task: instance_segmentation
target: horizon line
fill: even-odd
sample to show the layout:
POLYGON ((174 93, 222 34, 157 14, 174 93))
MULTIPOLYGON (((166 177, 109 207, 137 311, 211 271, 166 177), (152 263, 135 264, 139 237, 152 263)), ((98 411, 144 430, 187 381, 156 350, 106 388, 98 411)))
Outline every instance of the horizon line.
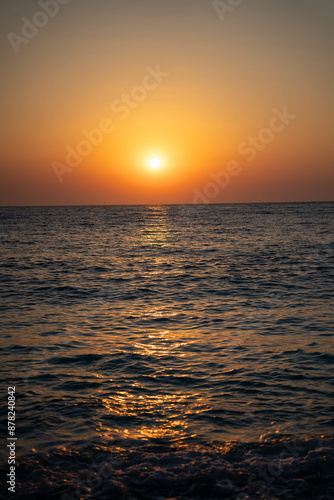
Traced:
POLYGON ((314 200, 310 201, 280 201, 268 202, 264 201, 260 202, 231 202, 209 203, 154 203, 146 204, 148 203, 126 204, 122 203, 118 204, 84 204, 62 205, 58 204, 50 205, 0 205, 0 208, 58 208, 81 207, 141 207, 164 206, 203 206, 226 205, 242 205, 279 204, 297 204, 334 203, 334 200, 314 200))

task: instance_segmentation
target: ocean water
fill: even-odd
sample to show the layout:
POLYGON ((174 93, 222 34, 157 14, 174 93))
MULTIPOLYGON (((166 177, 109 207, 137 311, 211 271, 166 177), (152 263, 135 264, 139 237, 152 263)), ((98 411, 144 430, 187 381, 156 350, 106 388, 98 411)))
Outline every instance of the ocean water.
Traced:
MULTIPOLYGON (((7 387, 15 386, 16 408, 16 495, 3 486, 2 498, 71 500, 84 498, 119 499, 314 499, 329 500, 334 498, 333 325, 333 203, 186 206, 60 207, 1 208, 2 286, 1 315, 1 373, 3 400, 7 398, 7 387)), ((6 442, 1 449, 2 477, 8 473, 6 442)), ((7 438, 7 407, 1 409, 2 437, 7 438)))

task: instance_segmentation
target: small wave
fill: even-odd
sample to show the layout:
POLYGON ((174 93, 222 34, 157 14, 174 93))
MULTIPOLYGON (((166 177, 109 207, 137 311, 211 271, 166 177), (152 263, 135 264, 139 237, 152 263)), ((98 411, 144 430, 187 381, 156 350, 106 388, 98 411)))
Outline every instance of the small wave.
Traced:
POLYGON ((59 365, 57 364, 73 365, 71 364, 89 365, 103 358, 103 355, 93 354, 83 354, 85 355, 71 356, 53 357, 49 359, 49 363, 59 365))

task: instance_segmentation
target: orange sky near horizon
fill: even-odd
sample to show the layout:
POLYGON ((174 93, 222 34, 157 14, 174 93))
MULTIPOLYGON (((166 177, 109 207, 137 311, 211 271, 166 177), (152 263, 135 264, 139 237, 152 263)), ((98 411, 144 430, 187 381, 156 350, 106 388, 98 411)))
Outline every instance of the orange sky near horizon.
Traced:
POLYGON ((127 2, 100 0, 93 2, 72 0, 61 4, 53 0, 53 17, 40 7, 49 1, 18 0, 1 4, 2 59, 3 73, 2 139, 0 158, 2 205, 75 205, 192 203, 198 201, 214 203, 309 201, 329 201, 333 199, 333 105, 334 71, 332 57, 334 42, 333 22, 334 6, 329 0, 306 0, 300 8, 285 0, 243 2, 221 13, 212 1, 194 0, 131 0, 127 2), (161 167, 154 169, 150 167, 150 158, 161 159, 161 167), (44 27, 25 26, 27 20, 36 24, 46 22, 44 27))

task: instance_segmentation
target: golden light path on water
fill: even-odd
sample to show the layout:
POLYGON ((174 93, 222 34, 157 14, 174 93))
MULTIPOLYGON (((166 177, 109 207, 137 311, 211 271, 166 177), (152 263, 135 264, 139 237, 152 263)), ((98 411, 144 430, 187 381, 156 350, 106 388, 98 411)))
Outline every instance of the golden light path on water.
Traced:
MULTIPOLYGON (((198 434, 189 431, 189 415, 200 414, 210 410, 208 403, 201 393, 189 389, 188 395, 181 391, 176 391, 176 394, 149 394, 141 395, 128 391, 120 391, 115 395, 103 400, 104 405, 111 415, 123 418, 140 415, 146 415, 147 425, 133 426, 126 429, 117 427, 103 428, 102 434, 109 439, 113 436, 130 439, 141 439, 145 440, 167 438, 171 441, 177 441, 194 437, 198 434)), ((135 342, 133 353, 141 356, 159 359, 175 356, 179 359, 186 358, 189 354, 187 347, 196 341, 187 331, 172 331, 158 329, 157 331, 148 333, 144 342, 135 342)), ((139 234, 142 245, 153 246, 166 246, 171 229, 166 206, 149 207, 151 214, 150 221, 144 221, 139 234)), ((141 319, 150 321, 170 321, 180 313, 157 306, 145 308, 141 311, 136 310, 132 312, 134 319, 141 319)), ((155 269, 143 274, 143 278, 149 279, 164 274, 164 270, 159 267, 159 262, 163 263, 167 259, 161 258, 155 260, 155 269)), ((166 379, 173 376, 170 372, 174 369, 168 367, 168 358, 163 367, 152 376, 153 380, 162 377, 166 379)), ((140 389, 142 384, 134 383, 131 387, 140 389)), ((186 378, 188 374, 178 374, 177 378, 186 378)), ((156 392, 159 382, 152 391, 156 392)), ((156 167, 157 162, 153 162, 156 167)))
MULTIPOLYGON (((176 394, 149 394, 141 395, 128 391, 120 391, 112 397, 103 399, 103 405, 108 411, 110 415, 122 418, 134 417, 141 415, 147 415, 147 425, 133 426, 127 429, 116 427, 104 428, 100 430, 101 434, 109 439, 116 436, 125 439, 158 439, 167 438, 172 442, 195 437, 196 433, 189 432, 188 416, 192 414, 200 414, 210 409, 201 394, 192 391, 188 394, 176 391, 176 394)), ((184 347, 194 342, 191 338, 186 341, 186 334, 171 332, 167 330, 161 330, 147 335, 147 342, 138 342, 134 344, 134 353, 144 357, 164 358, 172 355, 181 358, 188 356, 186 352, 178 351, 179 348, 184 347)), ((157 319, 165 317, 165 313, 156 307, 140 314, 144 317, 148 317, 152 319, 157 319)), ((153 379, 162 376, 166 378, 174 376, 167 373, 172 370, 167 361, 164 368, 152 375, 153 379)), ((141 384, 137 382, 132 384, 133 389, 141 389, 141 384)), ((183 378, 188 376, 184 374, 177 377, 183 378)), ((176 312, 170 316, 175 316, 176 312)))

